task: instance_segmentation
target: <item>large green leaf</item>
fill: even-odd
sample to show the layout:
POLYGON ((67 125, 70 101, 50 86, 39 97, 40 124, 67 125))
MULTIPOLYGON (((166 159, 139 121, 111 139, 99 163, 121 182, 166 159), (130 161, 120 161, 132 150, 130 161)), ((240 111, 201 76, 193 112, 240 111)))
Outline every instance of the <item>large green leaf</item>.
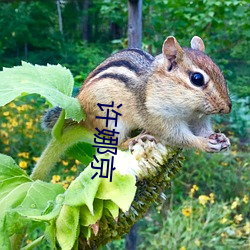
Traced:
POLYGON ((96 193, 100 184, 101 180, 100 178, 94 178, 92 181, 91 177, 92 177, 94 173, 93 169, 89 166, 72 182, 68 189, 65 193, 65 198, 64 203, 71 206, 78 206, 87 205, 88 208, 92 214, 94 213, 93 208, 93 204, 96 193))
POLYGON ((18 186, 26 182, 30 182, 31 180, 26 176, 16 176, 18 177, 13 177, 3 180, 0 181, 0 200, 6 196, 14 189, 18 186))
POLYGON ((118 205, 117 205, 113 202, 110 200, 104 200, 103 206, 108 210, 114 219, 116 219, 118 217, 119 213, 119 209, 118 205))
POLYGON ((113 179, 111 183, 108 178, 102 179, 99 188, 97 192, 96 197, 97 198, 105 200, 110 200, 112 201, 120 207, 124 212, 128 211, 131 204, 134 198, 136 190, 136 180, 134 176, 128 174, 126 175, 121 175, 118 171, 114 171, 113 174, 113 179))
POLYGON ((80 211, 80 225, 83 226, 87 226, 95 224, 102 216, 103 214, 103 203, 104 201, 99 199, 95 199, 93 203, 94 211, 94 215, 90 212, 87 206, 81 206, 80 211))
MULTIPOLYGON (((96 170, 91 168, 90 164, 77 178, 76 180, 72 182, 68 189, 65 193, 65 198, 64 203, 71 206, 81 206, 86 205, 94 217, 95 213, 93 206, 94 199, 97 198, 103 200, 108 200, 112 201, 120 208, 124 211, 128 210, 133 200, 136 190, 136 185, 135 187, 136 180, 133 175, 122 175, 117 169, 113 173, 113 179, 111 183, 108 178, 101 178, 97 176, 93 179, 90 178, 95 174, 96 170)), ((99 155, 99 162, 93 165, 101 167, 101 158, 110 159, 112 155, 106 154, 104 155, 99 155)), ((110 207, 112 216, 116 214, 116 211, 114 207, 110 207)), ((118 162, 119 160, 117 157, 116 159, 118 162)))
POLYGON ((60 65, 49 65, 45 66, 33 65, 22 61, 22 66, 17 66, 13 68, 4 68, 2 72, 0 72, 0 107, 8 103, 13 100, 17 97, 23 95, 36 93, 44 97, 54 106, 59 106, 65 110, 66 114, 66 118, 71 118, 74 120, 79 121, 83 119, 84 117, 83 111, 80 104, 76 98, 71 97, 73 89, 74 80, 70 71, 64 67, 60 65))
MULTIPOLYGON (((28 177, 26 173, 18 166, 14 160, 14 159, 9 156, 2 154, 0 154, 0 181, 3 180, 5 180, 9 178, 20 176, 24 176, 28 177)), ((0 189, 1 191, 3 190, 1 189, 0 189)))
POLYGON ((24 171, 20 169, 11 157, 4 155, 0 155, 0 202, 1 206, 0 213, 0 249, 9 249, 9 237, 15 233, 21 233, 24 227, 28 225, 35 216, 40 216, 45 212, 50 213, 50 218, 53 219, 59 214, 61 208, 63 199, 56 199, 59 194, 64 193, 63 186, 50 183, 46 183, 39 180, 35 181, 31 180, 24 171))
POLYGON ((33 182, 29 190, 28 191, 26 196, 21 205, 22 207, 27 208, 31 207, 43 210, 45 209, 45 206, 49 200, 54 200, 58 194, 62 193, 64 192, 64 188, 60 185, 55 184, 51 183, 48 183, 38 180, 34 182, 33 182))
POLYGON ((96 151, 95 147, 94 147, 90 144, 82 142, 81 142, 74 145, 67 150, 67 154, 72 157, 80 161, 86 165, 87 166, 93 159, 93 155, 95 155, 96 151))
POLYGON ((67 250, 71 250, 73 247, 78 236, 79 232, 79 220, 80 208, 78 207, 74 207, 66 205, 64 205, 61 210, 60 214, 56 221, 56 236, 59 243, 62 249, 67 250))

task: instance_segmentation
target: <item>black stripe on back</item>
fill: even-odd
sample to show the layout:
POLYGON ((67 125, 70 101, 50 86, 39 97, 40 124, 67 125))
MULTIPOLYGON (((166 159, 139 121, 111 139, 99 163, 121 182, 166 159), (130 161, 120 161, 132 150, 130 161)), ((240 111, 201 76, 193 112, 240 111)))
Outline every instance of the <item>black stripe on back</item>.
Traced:
POLYGON ((142 50, 134 48, 130 48, 132 49, 126 49, 126 51, 131 51, 139 54, 145 57, 149 62, 153 62, 154 61, 154 57, 142 50))
POLYGON ((125 67, 134 72, 137 74, 139 74, 140 70, 137 66, 133 64, 126 60, 118 60, 116 61, 112 61, 103 66, 96 69, 93 73, 91 77, 93 77, 109 68, 114 67, 125 67))
POLYGON ((107 74, 104 74, 97 78, 97 80, 108 78, 114 79, 122 82, 126 84, 124 85, 128 85, 129 81, 129 78, 121 74, 105 73, 107 74))

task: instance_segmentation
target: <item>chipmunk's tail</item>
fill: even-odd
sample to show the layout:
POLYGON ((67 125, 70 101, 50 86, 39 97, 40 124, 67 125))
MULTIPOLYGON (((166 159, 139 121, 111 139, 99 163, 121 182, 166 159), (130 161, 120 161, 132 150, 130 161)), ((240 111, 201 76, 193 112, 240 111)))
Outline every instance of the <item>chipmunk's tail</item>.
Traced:
POLYGON ((56 107, 49 109, 46 111, 45 111, 44 115, 41 120, 42 128, 46 130, 52 130, 52 129, 56 123, 61 113, 62 109, 60 107, 56 106, 56 107))

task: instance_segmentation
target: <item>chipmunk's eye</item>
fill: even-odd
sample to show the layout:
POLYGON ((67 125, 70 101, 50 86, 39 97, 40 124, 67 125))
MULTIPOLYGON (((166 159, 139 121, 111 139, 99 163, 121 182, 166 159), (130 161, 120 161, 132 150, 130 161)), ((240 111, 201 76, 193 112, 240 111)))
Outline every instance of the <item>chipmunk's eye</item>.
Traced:
POLYGON ((204 78, 202 74, 198 72, 194 72, 196 73, 191 73, 190 75, 190 79, 192 83, 196 86, 200 87, 204 85, 204 78))

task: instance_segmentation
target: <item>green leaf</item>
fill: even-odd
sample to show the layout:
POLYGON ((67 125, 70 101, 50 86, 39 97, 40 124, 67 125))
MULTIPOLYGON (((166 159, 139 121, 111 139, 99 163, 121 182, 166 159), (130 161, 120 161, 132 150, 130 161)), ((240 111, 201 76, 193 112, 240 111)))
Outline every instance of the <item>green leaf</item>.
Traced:
POLYGON ((4 219, 3 227, 3 231, 6 233, 7 237, 8 237, 14 234, 22 234, 23 232, 23 228, 24 228, 32 222, 26 217, 22 217, 15 209, 11 209, 11 210, 6 211, 4 219))
POLYGON ((47 206, 48 201, 52 200, 56 200, 55 199, 58 194, 64 193, 64 189, 61 185, 50 183, 43 182, 39 180, 33 182, 28 191, 26 196, 23 201, 20 205, 20 207, 24 208, 28 213, 28 209, 36 209, 42 212, 47 206))
POLYGON ((134 198, 136 190, 136 180, 134 176, 130 175, 121 175, 118 171, 114 171, 113 174, 113 178, 111 183, 108 178, 104 178, 101 182, 96 195, 96 198, 102 199, 111 200, 121 208, 124 212, 128 211, 131 204, 134 198))
POLYGON ((1 162, 0 167, 0 201, 1 205, 0 216, 0 228, 1 234, 7 239, 2 244, 7 247, 9 241, 8 237, 16 233, 20 233, 25 226, 30 223, 31 218, 27 218, 27 216, 40 216, 45 211, 49 210, 48 213, 52 210, 51 214, 59 214, 61 208, 60 206, 55 208, 49 204, 55 200, 60 202, 60 199, 55 199, 59 194, 64 192, 63 186, 43 182, 39 180, 32 182, 30 178, 26 174, 26 173, 19 168, 12 158, 4 155, 0 155, 1 162))
POLYGON ((8 235, 1 227, 1 224, 0 227, 0 249, 3 250, 9 250, 11 249, 10 242, 8 235))
POLYGON ((61 211, 59 216, 56 221, 56 237, 62 249, 67 250, 71 250, 73 247, 78 236, 79 232, 79 220, 80 208, 78 207, 74 207, 66 205, 64 205, 61 211))
MULTIPOLYGON (((55 219, 56 219, 56 218, 59 214, 63 205, 61 204, 55 203, 57 204, 52 204, 54 205, 52 210, 49 212, 48 213, 44 212, 43 213, 42 215, 28 215, 24 213, 20 210, 18 210, 20 214, 24 215, 33 220, 40 221, 44 221, 49 222, 55 219)), ((46 207, 45 212, 47 209, 46 207)))
POLYGON ((45 235, 46 239, 50 242, 51 248, 52 249, 56 249, 56 230, 55 221, 51 221, 46 227, 45 231, 45 235))
MULTIPOLYGON (((97 176, 92 180, 91 177, 95 174, 96 170, 91 168, 90 164, 71 184, 68 189, 65 193, 65 197, 64 204, 72 206, 79 206, 86 205, 92 214, 94 215, 93 203, 95 198, 98 198, 104 200, 110 200, 120 207, 123 211, 128 211, 129 207, 133 200, 136 191, 136 187, 135 185, 136 181, 134 175, 121 175, 118 170, 113 172, 113 180, 111 183, 108 178, 101 178, 97 176)), ((97 156, 102 159, 110 159, 112 155, 107 154, 103 155, 97 156)), ((101 166, 101 159, 99 163, 95 163, 95 166, 101 166)), ((119 160, 118 158, 115 159, 119 160)))
MULTIPOLYGON (((51 183, 44 183, 40 181, 25 183, 17 187, 13 190, 5 197, 1 201, 2 205, 0 215, 0 224, 4 230, 8 232, 8 236, 12 235, 21 231, 24 226, 30 222, 30 219, 34 220, 38 220, 38 218, 35 218, 41 216, 42 212, 46 209, 48 202, 55 199, 58 193, 64 192, 64 189, 59 185, 55 185, 51 183)), ((61 206, 58 205, 50 214, 47 218, 47 220, 51 219, 55 219, 60 212, 61 206)), ((45 220, 45 218, 42 219, 45 220)))
MULTIPOLYGON (((20 176, 25 176, 28 178, 27 174, 21 169, 11 157, 6 155, 0 154, 0 181, 3 180, 5 180, 9 178, 20 176)), ((2 192, 2 189, 1 190, 2 192)))
POLYGON ((66 153, 70 156, 80 161, 87 166, 93 159, 93 154, 94 156, 96 152, 96 148, 91 146, 93 145, 92 144, 84 143, 85 142, 81 142, 79 143, 78 143, 69 148, 66 153))
POLYGON ((32 182, 27 182, 29 183, 24 183, 20 185, 15 188, 4 197, 1 200, 0 221, 3 220, 5 214, 7 210, 14 208, 15 208, 21 204, 25 197, 29 189, 32 184, 32 182))
POLYGON ((119 213, 119 208, 115 203, 110 200, 104 200, 103 207, 107 209, 108 209, 108 210, 111 214, 114 219, 116 219, 118 217, 119 213))
POLYGON ((45 66, 33 65, 22 61, 22 66, 17 66, 13 68, 4 68, 2 72, 0 72, 0 107, 8 103, 13 100, 18 96, 36 93, 44 97, 54 106, 59 106, 65 110, 66 114, 66 118, 71 118, 77 121, 83 120, 84 116, 82 108, 80 104, 76 98, 71 97, 73 89, 74 80, 70 71, 64 67, 60 65, 49 65, 45 66))
POLYGON ((93 202, 101 180, 100 178, 95 178, 92 180, 91 178, 95 172, 91 167, 87 167, 70 185, 68 189, 66 190, 64 204, 66 204, 72 206, 78 206, 87 205, 87 206, 92 214, 93 214, 93 202))
POLYGON ((95 224, 101 218, 103 214, 103 200, 95 199, 93 205, 94 214, 91 213, 87 206, 81 206, 80 211, 80 225, 83 226, 87 226, 95 224))
POLYGON ((92 231, 91 227, 85 227, 81 226, 80 229, 81 235, 84 235, 84 238, 89 239, 91 237, 92 231))
POLYGON ((27 182, 31 182, 30 178, 29 178, 26 176, 16 176, 18 177, 13 177, 3 180, 0 181, 0 200, 5 197, 9 193, 18 186, 22 184, 23 183, 27 182))

